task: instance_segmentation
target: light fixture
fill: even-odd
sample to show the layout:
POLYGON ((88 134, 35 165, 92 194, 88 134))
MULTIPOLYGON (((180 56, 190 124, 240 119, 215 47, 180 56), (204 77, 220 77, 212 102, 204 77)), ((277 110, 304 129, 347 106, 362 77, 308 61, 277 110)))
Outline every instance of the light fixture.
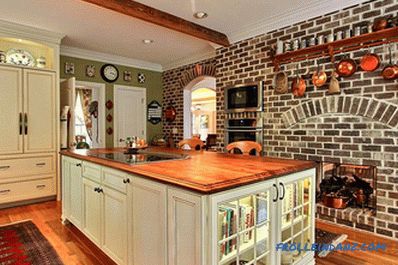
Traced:
POLYGON ((153 40, 149 39, 144 39, 143 42, 145 44, 150 44, 154 42, 153 40))
POLYGON ((196 12, 192 15, 196 18, 199 19, 203 19, 209 16, 208 15, 207 13, 202 11, 198 11, 199 12, 196 12))

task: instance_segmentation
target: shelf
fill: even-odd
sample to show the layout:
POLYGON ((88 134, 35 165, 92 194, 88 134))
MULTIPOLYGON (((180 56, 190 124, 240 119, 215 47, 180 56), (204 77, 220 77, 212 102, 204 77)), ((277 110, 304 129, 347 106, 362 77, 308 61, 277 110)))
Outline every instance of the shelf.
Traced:
POLYGON ((297 50, 275 55, 273 58, 274 67, 278 70, 280 65, 288 63, 302 61, 307 59, 311 59, 328 56, 332 57, 336 54, 357 50, 361 48, 366 48, 380 45, 392 42, 398 42, 398 27, 394 27, 392 28, 386 29, 353 37, 332 42, 309 47, 297 50))

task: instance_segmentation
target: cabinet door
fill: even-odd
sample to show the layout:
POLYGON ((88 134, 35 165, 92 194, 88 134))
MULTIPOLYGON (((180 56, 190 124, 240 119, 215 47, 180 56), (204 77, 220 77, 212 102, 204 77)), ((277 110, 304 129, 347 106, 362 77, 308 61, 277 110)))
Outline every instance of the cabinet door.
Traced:
POLYGON ((57 120, 55 73, 35 70, 24 70, 24 120, 25 124, 24 153, 40 152, 50 152, 56 150, 56 118, 57 120))
POLYGON ((70 214, 70 186, 70 166, 71 164, 68 158, 64 157, 62 157, 62 177, 61 175, 62 181, 62 220, 64 221, 69 218, 70 214))
POLYGON ((232 191, 228 191, 212 196, 211 202, 212 222, 212 241, 210 244, 212 247, 212 259, 210 264, 221 265, 228 264, 246 264, 269 265, 274 264, 274 229, 276 220, 275 215, 278 202, 276 199, 276 183, 274 179, 266 182, 251 185, 236 189, 232 191))
POLYGON ((0 143, 0 155, 5 154, 17 154, 22 153, 23 149, 22 124, 22 119, 23 107, 22 102, 23 98, 22 93, 23 93, 22 86, 22 70, 17 68, 1 66, 0 69, 0 122, 1 126, 0 135, 1 140, 0 143))
POLYGON ((102 211, 101 193, 100 193, 95 190, 101 186, 95 182, 91 181, 87 179, 83 178, 83 207, 84 217, 83 226, 83 230, 88 237, 95 243, 99 246, 101 246, 101 227, 102 215, 101 211, 102 211))
POLYGON ((103 212, 101 220, 103 221, 103 243, 102 247, 104 251, 120 265, 127 264, 127 235, 128 237, 127 228, 127 200, 126 195, 120 192, 111 189, 103 186, 103 194, 100 196, 103 196, 103 212))
POLYGON ((192 194, 188 192, 172 189, 168 189, 168 239, 169 265, 202 265, 202 250, 204 247, 202 244, 202 233, 201 235, 202 222, 201 197, 192 194))
MULTIPOLYGON (((280 218, 279 222, 279 232, 277 236, 277 243, 300 244, 303 248, 307 243, 309 249, 314 242, 315 222, 315 169, 305 171, 296 173, 283 177, 278 180, 279 191, 278 218, 280 218)), ((306 252, 304 251, 300 253, 284 252, 279 252, 277 256, 278 260, 276 264, 280 264, 288 262, 292 264, 309 264, 313 262, 314 256, 314 252, 306 252)))
POLYGON ((80 228, 82 223, 82 194, 83 183, 82 174, 82 166, 81 161, 77 160, 73 160, 70 166, 70 196, 69 219, 75 226, 80 228))
POLYGON ((131 248, 133 257, 130 264, 163 265, 167 264, 167 255, 166 251, 167 239, 167 209, 166 186, 155 182, 145 180, 134 176, 132 183, 129 187, 128 192, 132 207, 132 212, 130 216, 132 220, 132 224, 130 225, 133 229, 130 233, 132 240, 131 248), (150 255, 147 254, 151 251, 150 255))

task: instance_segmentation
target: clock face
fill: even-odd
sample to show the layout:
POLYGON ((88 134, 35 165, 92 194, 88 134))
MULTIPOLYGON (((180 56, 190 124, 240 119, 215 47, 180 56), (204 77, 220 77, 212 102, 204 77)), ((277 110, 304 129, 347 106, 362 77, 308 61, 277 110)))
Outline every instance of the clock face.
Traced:
POLYGON ((119 71, 118 70, 115 66, 110 64, 105 64, 101 69, 101 74, 104 80, 108 82, 113 82, 117 80, 119 75, 119 71))

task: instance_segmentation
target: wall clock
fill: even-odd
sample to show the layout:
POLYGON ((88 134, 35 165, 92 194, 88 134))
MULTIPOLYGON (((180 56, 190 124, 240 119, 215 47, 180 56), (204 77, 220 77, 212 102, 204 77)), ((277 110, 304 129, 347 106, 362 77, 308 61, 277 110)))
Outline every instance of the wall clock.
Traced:
POLYGON ((103 79, 107 82, 111 82, 110 83, 114 82, 118 79, 119 75, 119 72, 115 65, 110 64, 106 64, 102 66, 101 71, 101 75, 103 79))

